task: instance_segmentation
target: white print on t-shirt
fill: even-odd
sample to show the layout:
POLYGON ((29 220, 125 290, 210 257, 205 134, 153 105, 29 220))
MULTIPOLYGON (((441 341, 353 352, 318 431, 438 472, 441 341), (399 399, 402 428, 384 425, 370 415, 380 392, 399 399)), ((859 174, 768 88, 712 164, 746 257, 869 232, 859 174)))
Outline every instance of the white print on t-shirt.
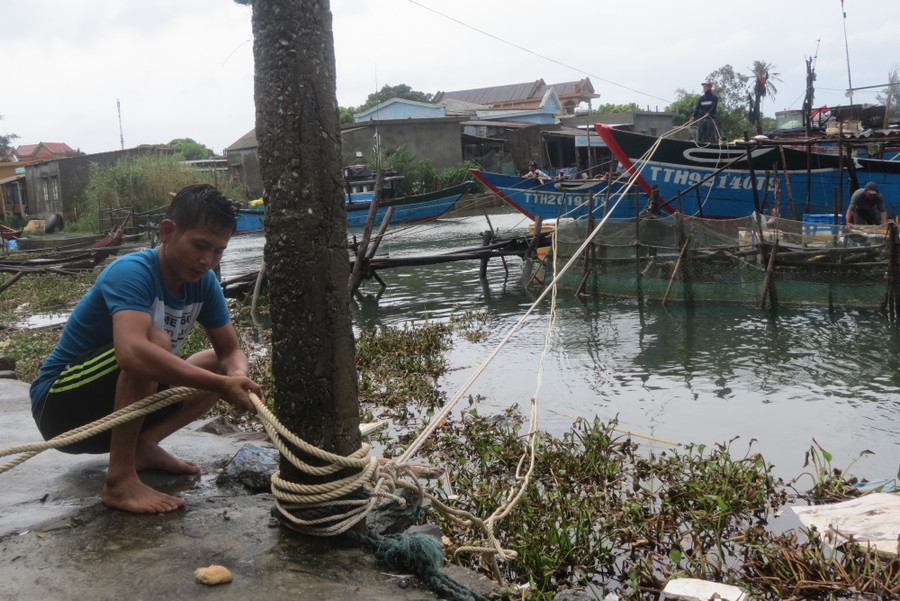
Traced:
POLYGON ((169 336, 172 343, 172 354, 178 354, 184 342, 203 306, 202 302, 186 305, 180 310, 166 306, 161 299, 156 299, 151 307, 152 327, 164 330, 169 336))

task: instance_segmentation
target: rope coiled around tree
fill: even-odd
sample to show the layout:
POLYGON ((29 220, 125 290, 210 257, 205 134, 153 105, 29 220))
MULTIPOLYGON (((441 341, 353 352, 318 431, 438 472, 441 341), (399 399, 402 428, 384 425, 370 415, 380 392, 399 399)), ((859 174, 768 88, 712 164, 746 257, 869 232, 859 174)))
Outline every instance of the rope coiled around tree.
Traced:
MULTIPOLYGON (((402 503, 404 499, 394 494, 398 485, 416 490, 420 507, 424 494, 410 466, 392 463, 379 466, 376 456, 369 456, 370 445, 363 443, 360 449, 348 456, 337 455, 310 445, 286 429, 256 394, 250 393, 250 398, 270 438, 282 454, 296 467, 306 473, 319 476, 333 474, 348 467, 358 470, 356 474, 330 482, 313 485, 303 485, 283 480, 277 470, 271 477, 273 494, 276 500, 276 511, 296 530, 312 535, 331 536, 345 532, 364 518, 381 498, 392 498, 402 503), (301 451, 328 464, 315 467, 299 459, 287 443, 301 451), (375 478, 375 488, 370 491, 363 486, 375 478)), ((488 601, 484 597, 456 582, 439 570, 444 556, 441 543, 432 537, 424 535, 392 535, 384 537, 371 533, 358 539, 375 549, 376 557, 393 569, 411 572, 441 596, 452 601, 488 601)), ((0 473, 6 472, 47 449, 59 448, 76 443, 137 418, 206 392, 195 388, 177 387, 158 392, 100 419, 43 442, 31 443, 0 449, 0 457, 18 454, 16 458, 0 466, 0 473)))

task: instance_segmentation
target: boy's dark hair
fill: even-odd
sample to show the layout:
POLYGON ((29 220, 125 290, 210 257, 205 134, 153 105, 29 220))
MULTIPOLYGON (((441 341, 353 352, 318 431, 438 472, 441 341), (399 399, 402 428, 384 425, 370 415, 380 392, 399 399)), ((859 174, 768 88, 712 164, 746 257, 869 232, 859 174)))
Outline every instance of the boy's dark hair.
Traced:
POLYGON ((168 207, 166 218, 175 221, 179 232, 200 227, 207 227, 214 230, 226 229, 233 235, 236 230, 235 206, 233 202, 222 194, 214 187, 208 184, 197 184, 184 187, 175 196, 168 207))

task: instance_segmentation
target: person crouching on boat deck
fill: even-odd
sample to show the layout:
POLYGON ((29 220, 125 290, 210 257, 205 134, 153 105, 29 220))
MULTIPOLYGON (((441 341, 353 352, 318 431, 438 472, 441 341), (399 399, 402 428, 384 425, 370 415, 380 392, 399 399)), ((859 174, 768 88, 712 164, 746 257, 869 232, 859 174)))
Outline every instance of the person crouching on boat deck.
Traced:
POLYGON ((158 445, 163 439, 206 413, 220 397, 241 411, 253 411, 249 393, 262 397, 262 388, 248 377, 248 359, 240 348, 220 286, 213 272, 237 226, 232 202, 208 184, 184 187, 173 199, 159 228, 160 246, 122 256, 106 267, 73 311, 54 350, 45 361, 30 389, 33 416, 44 438, 49 439, 121 409, 168 386, 190 386, 207 392, 61 448, 66 453, 109 453, 108 469, 100 500, 108 506, 135 513, 166 513, 184 506, 185 500, 152 489, 139 479, 139 470, 160 470, 178 474, 195 474, 201 470, 196 463, 175 457, 158 445), (204 327, 213 347, 181 358, 178 353, 195 321, 204 327))
POLYGON ((717 109, 718 97, 712 93, 712 81, 707 81, 702 84, 703 93, 698 99, 694 111, 690 120, 691 123, 699 119, 698 128, 698 143, 715 143, 717 140, 717 135, 715 123, 715 118, 717 109))
POLYGON ((528 178, 536 178, 542 180, 550 179, 549 175, 539 169, 535 161, 530 161, 528 164, 528 169, 523 177, 528 178))
POLYGON ((853 192, 845 218, 845 223, 859 225, 870 225, 885 224, 887 220, 883 196, 879 191, 876 183, 870 181, 862 188, 853 192))

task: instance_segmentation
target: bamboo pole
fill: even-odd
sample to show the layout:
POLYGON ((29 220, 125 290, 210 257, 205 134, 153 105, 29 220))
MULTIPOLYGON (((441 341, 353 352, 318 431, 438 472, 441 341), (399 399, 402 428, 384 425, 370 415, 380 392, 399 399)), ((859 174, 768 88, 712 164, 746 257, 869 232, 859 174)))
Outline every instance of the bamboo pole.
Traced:
POLYGON ((641 248, 640 230, 641 220, 639 206, 639 194, 636 187, 634 191, 635 209, 635 236, 634 240, 635 254, 636 282, 637 301, 639 306, 643 304, 642 283, 641 248))
MULTIPOLYGON (((489 257, 485 256, 480 259, 480 263, 479 276, 482 279, 486 279, 487 273, 487 269, 489 257)), ((493 237, 493 233, 489 230, 482 233, 482 246, 486 247, 490 245, 493 237)))
POLYGON ((806 145, 807 169, 806 178, 806 187, 807 189, 805 203, 805 213, 809 213, 810 209, 811 195, 811 178, 812 156, 811 146, 812 148, 812 142, 808 142, 806 145))
POLYGON ((534 232, 527 249, 523 258, 525 261, 523 268, 520 284, 524 287, 528 286, 532 281, 534 265, 534 254, 541 235, 542 223, 542 215, 536 215, 534 221, 534 232))
POLYGON ((7 289, 20 279, 27 271, 19 271, 13 276, 8 280, 0 286, 0 294, 7 289))
POLYGON ((765 308, 766 297, 769 295, 770 307, 774 307, 776 303, 774 288, 771 284, 772 277, 775 265, 775 261, 778 245, 778 239, 776 237, 770 251, 760 300, 760 307, 765 308))
POLYGON ((363 278, 363 270, 364 264, 368 263, 366 256, 370 239, 382 193, 384 178, 384 174, 383 170, 379 169, 376 176, 375 187, 371 201, 364 229, 363 239, 357 249, 356 257, 348 284, 349 291, 351 296, 357 291, 363 278))
MULTIPOLYGON (((674 267, 662 300, 662 305, 665 306, 676 275, 680 273, 682 262, 686 252, 690 238, 690 236, 685 240, 684 240, 676 263, 674 267)), ((682 281, 684 279, 682 274, 682 281)))
MULTIPOLYGON (((483 213, 489 228, 490 232, 495 236, 496 232, 493 226, 486 209, 483 209, 483 213)), ((507 275, 509 274, 509 269, 505 257, 501 255, 501 259, 504 269, 504 270, 507 275)))
MULTIPOLYGON (((757 213, 761 212, 759 196, 756 182, 755 173, 752 164, 752 156, 750 146, 748 143, 746 146, 746 155, 747 167, 749 172, 753 194, 755 209, 757 213)), ((747 132, 745 130, 744 135, 745 142, 749 142, 749 137, 747 132)))
POLYGON ((376 253, 379 246, 384 236, 393 214, 395 207, 391 205, 386 212, 380 224, 378 232, 373 240, 370 248, 367 253, 367 258, 372 259, 376 253))
POLYGON ((792 219, 797 219, 797 215, 794 206, 790 182, 784 149, 784 146, 779 146, 780 153, 782 161, 782 165, 784 170, 785 184, 792 219))
POLYGON ((892 222, 887 223, 888 247, 888 257, 886 279, 886 292, 881 308, 882 312, 887 312, 891 320, 895 319, 897 311, 895 294, 897 259, 897 225, 892 222))
MULTIPOLYGON (((593 244, 588 244, 585 248, 583 255, 583 273, 581 281, 576 291, 577 296, 583 294, 585 285, 591 269, 591 257, 593 248, 593 244)), ((591 190, 588 197, 588 207, 587 230, 588 236, 594 229, 593 206, 593 191, 591 190)))

